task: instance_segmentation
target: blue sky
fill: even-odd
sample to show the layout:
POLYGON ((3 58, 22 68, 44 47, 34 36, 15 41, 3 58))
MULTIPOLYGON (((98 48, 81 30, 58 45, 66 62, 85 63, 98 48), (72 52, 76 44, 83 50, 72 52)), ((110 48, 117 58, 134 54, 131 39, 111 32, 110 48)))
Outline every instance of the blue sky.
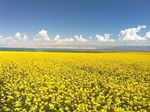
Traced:
POLYGON ((146 32, 150 31, 150 0, 0 0, 0 35, 5 37, 12 36, 16 34, 16 32, 20 32, 26 34, 32 38, 40 31, 43 29, 47 31, 50 37, 54 37, 56 34, 60 34, 63 37, 69 37, 82 34, 86 38, 90 36, 95 36, 95 34, 104 34, 106 33, 113 34, 113 39, 118 38, 120 31, 129 28, 135 28, 141 25, 146 25, 146 28, 138 33, 143 36, 146 32))

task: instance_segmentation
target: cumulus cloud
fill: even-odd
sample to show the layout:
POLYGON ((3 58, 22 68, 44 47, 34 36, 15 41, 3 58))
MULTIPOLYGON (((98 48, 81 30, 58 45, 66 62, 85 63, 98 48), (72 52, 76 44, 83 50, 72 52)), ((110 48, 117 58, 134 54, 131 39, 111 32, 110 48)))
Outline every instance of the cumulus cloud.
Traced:
POLYGON ((145 35, 146 38, 149 39, 150 39, 150 32, 147 32, 145 35))
POLYGON ((60 39, 60 35, 58 33, 54 39, 55 41, 59 41, 60 39))
POLYGON ((27 35, 23 35, 23 39, 24 41, 28 40, 28 36, 27 35))
POLYGON ((14 39, 18 41, 24 40, 22 41, 24 41, 28 40, 28 36, 24 34, 22 36, 22 34, 18 32, 15 34, 15 38, 14 39))
POLYGON ((102 42, 114 42, 115 40, 111 38, 111 35, 109 34, 100 35, 96 34, 96 37, 97 41, 102 42))
POLYGON ((130 28, 123 30, 121 30, 119 35, 120 39, 119 37, 120 40, 129 41, 136 41, 147 40, 145 38, 140 36, 141 35, 136 34, 139 32, 143 29, 147 27, 144 25, 143 26, 139 26, 136 28, 130 28))
POLYGON ((59 34, 58 33, 54 39, 56 42, 60 43, 65 42, 63 43, 68 42, 73 42, 75 40, 72 38, 65 38, 61 39, 59 34))
POLYGON ((63 43, 68 42, 87 42, 89 40, 85 39, 82 35, 77 36, 79 35, 75 35, 74 38, 60 38, 60 35, 58 33, 54 39, 55 41, 60 43, 65 42, 63 43))
POLYGON ((49 35, 48 37, 48 32, 46 30, 43 30, 39 31, 39 32, 35 39, 33 40, 39 40, 37 41, 43 40, 47 40, 45 41, 50 40, 49 35))
POLYGON ((85 39, 82 35, 77 36, 79 35, 75 35, 74 37, 76 41, 83 42, 87 42, 88 40, 89 39, 85 39))
POLYGON ((62 47, 69 48, 86 48, 91 47, 89 48, 94 48, 102 46, 115 46, 134 45, 150 45, 150 31, 146 33, 145 34, 144 36, 140 36, 138 33, 143 29, 147 27, 144 24, 143 26, 139 26, 135 28, 130 28, 122 30, 121 30, 119 35, 118 38, 114 39, 111 36, 111 34, 104 34, 102 35, 96 34, 95 38, 89 37, 88 39, 82 35, 76 35, 73 37, 67 38, 63 38, 58 34, 54 37, 50 39, 47 31, 46 30, 42 30, 38 32, 38 34, 33 37, 29 38, 26 34, 21 34, 23 33, 18 32, 13 36, 6 37, 2 36, 0 36, 0 46, 17 47, 45 47, 50 48, 57 47, 64 48, 62 47), (149 41, 146 41, 147 40, 149 41))
POLYGON ((1 46, 6 47, 28 47, 30 42, 26 40, 28 40, 29 39, 27 35, 19 33, 18 31, 14 36, 15 37, 10 36, 8 37, 0 36, 0 47, 3 47, 1 46))
POLYGON ((17 32, 15 35, 15 39, 18 40, 22 40, 22 36, 21 33, 17 32))

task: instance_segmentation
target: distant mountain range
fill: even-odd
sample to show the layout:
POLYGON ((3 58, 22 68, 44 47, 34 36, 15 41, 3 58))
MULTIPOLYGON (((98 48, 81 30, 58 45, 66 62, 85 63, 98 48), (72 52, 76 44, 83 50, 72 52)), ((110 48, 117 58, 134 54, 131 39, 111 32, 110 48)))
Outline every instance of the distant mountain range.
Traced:
POLYGON ((150 52, 150 46, 119 46, 115 47, 111 47, 104 49, 107 51, 122 51, 129 52, 127 51, 132 52, 150 52))
POLYGON ((37 51, 50 52, 150 52, 150 46, 118 46, 114 47, 108 47, 98 48, 92 49, 88 49, 82 48, 84 49, 80 49, 74 48, 76 49, 70 48, 72 49, 66 48, 14 48, 0 47, 0 51, 32 51, 39 52, 37 51))

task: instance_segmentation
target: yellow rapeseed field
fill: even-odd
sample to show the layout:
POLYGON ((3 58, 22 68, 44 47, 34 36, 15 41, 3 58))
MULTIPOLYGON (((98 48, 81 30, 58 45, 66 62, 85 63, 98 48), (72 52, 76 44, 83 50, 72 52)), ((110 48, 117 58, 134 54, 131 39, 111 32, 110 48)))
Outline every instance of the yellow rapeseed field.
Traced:
POLYGON ((131 111, 138 112, 150 112, 150 53, 71 53, 39 52, 0 52, 0 112, 133 112, 131 111))

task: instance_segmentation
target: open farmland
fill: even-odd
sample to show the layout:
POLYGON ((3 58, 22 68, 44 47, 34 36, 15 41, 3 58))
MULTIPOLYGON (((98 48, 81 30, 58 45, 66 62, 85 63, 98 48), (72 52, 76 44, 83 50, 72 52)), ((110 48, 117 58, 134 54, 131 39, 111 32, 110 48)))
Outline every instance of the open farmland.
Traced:
POLYGON ((53 53, 43 52, 0 52, 0 112, 56 112, 99 112, 118 112, 131 111, 150 112, 150 53, 59 53, 51 52, 53 53))

